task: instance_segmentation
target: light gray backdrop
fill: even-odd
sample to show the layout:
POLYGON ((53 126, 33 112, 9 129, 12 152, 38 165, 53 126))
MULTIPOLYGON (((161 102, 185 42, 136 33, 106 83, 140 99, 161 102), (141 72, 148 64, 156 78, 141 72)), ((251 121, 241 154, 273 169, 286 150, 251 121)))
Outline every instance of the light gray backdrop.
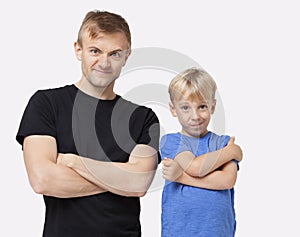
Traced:
MULTIPOLYGON (((38 89, 49 88, 72 83, 80 79, 80 63, 74 58, 73 43, 76 39, 78 29, 86 12, 95 9, 112 11, 120 14, 126 18, 131 28, 132 34, 133 48, 138 49, 150 47, 163 49, 157 52, 158 60, 164 50, 171 50, 186 56, 194 60, 211 74, 217 82, 219 89, 219 107, 225 118, 222 125, 226 134, 233 135, 244 150, 244 159, 241 164, 236 189, 237 237, 267 236, 300 236, 298 215, 300 211, 298 186, 299 174, 299 155, 297 151, 299 131, 298 92, 300 43, 299 28, 300 18, 297 1, 239 1, 235 0, 221 1, 120 1, 40 1, 34 0, 20 1, 12 1, 1 3, 0 9, 1 43, 1 82, 2 87, 1 100, 1 134, 2 162, 0 176, 1 187, 0 218, 0 236, 25 236, 36 237, 41 236, 44 212, 42 197, 33 192, 28 182, 23 161, 21 148, 14 139, 24 109, 31 95, 38 89)), ((118 93, 129 97, 138 87, 142 90, 154 84, 161 88, 167 85, 175 73, 162 68, 141 66, 118 79, 116 87, 118 93)), ((160 205, 161 187, 159 179, 142 200, 141 220, 144 237, 160 236, 160 205)), ((158 114, 165 132, 176 130, 178 126, 176 119, 171 118, 166 106, 165 97, 159 97, 158 101, 147 99, 141 102, 152 107, 158 114)), ((134 94, 132 98, 143 100, 140 94, 134 94)))

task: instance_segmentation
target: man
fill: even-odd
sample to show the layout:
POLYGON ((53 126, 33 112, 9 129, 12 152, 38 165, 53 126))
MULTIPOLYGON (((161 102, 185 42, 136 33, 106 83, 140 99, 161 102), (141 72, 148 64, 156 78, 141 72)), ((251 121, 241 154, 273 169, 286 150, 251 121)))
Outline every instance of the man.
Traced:
POLYGON ((141 231, 139 218, 140 210, 139 197, 144 196, 151 183, 160 158, 157 152, 159 136, 159 121, 154 112, 149 108, 137 105, 125 100, 114 92, 114 85, 131 52, 131 36, 127 22, 120 16, 111 12, 93 11, 86 14, 79 31, 78 38, 74 45, 77 60, 81 61, 82 77, 77 83, 58 88, 38 91, 32 96, 25 110, 17 136, 17 141, 22 145, 25 163, 30 183, 36 193, 43 194, 46 207, 46 215, 43 236, 52 237, 127 236, 141 236, 141 231))

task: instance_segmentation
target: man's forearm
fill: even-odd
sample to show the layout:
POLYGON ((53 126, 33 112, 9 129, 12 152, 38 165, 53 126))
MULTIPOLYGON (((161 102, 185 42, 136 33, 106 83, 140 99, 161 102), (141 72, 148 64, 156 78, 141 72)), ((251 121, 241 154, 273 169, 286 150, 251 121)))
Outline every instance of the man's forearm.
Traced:
POLYGON ((51 196, 64 198, 85 196, 103 192, 106 191, 85 179, 73 170, 65 166, 57 164, 57 146, 55 138, 48 136, 43 136, 33 135, 27 137, 24 139, 23 150, 24 160, 30 184, 35 192, 41 194, 51 196))
POLYGON ((38 193, 50 196, 58 197, 63 198, 80 197, 92 195, 102 193, 107 191, 104 188, 100 187, 89 181, 84 178, 77 173, 73 170, 67 167, 60 165, 53 164, 53 168, 51 170, 51 174, 48 174, 48 177, 44 179, 43 183, 40 190, 38 190, 38 193))
MULTIPOLYGON (((155 173, 156 165, 157 164, 153 164, 153 167, 149 170, 141 172, 137 172, 135 165, 128 162, 127 163, 111 162, 106 162, 98 161, 91 159, 71 154, 66 154, 67 157, 63 158, 66 165, 74 170, 86 179, 107 190, 116 194, 126 196, 143 196, 147 191, 151 183, 155 173)), ((146 159, 152 159, 150 158, 143 158, 146 159)), ((147 162, 146 160, 141 162, 147 162)))

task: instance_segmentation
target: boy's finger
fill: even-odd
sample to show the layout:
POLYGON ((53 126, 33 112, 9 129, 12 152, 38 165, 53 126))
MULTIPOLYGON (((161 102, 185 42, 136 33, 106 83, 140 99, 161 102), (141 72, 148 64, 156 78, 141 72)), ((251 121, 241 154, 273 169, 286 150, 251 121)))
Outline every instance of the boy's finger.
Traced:
POLYGON ((235 140, 235 137, 233 136, 231 136, 229 141, 228 144, 233 144, 235 140))

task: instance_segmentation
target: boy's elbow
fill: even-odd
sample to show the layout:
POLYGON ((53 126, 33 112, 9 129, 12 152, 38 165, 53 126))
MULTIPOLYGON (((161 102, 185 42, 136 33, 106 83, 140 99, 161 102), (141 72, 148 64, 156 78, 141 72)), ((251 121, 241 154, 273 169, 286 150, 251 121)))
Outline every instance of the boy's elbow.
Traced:
POLYGON ((201 178, 207 175, 209 173, 201 169, 199 169, 195 167, 192 167, 192 166, 188 168, 185 172, 189 174, 190 176, 197 177, 201 178))
POLYGON ((222 184, 222 189, 226 190, 227 189, 232 189, 234 186, 236 182, 236 178, 234 177, 230 177, 229 179, 225 180, 224 181, 222 184))
POLYGON ((200 177, 200 173, 199 169, 196 168, 192 166, 189 167, 184 171, 191 176, 196 177, 200 177))

